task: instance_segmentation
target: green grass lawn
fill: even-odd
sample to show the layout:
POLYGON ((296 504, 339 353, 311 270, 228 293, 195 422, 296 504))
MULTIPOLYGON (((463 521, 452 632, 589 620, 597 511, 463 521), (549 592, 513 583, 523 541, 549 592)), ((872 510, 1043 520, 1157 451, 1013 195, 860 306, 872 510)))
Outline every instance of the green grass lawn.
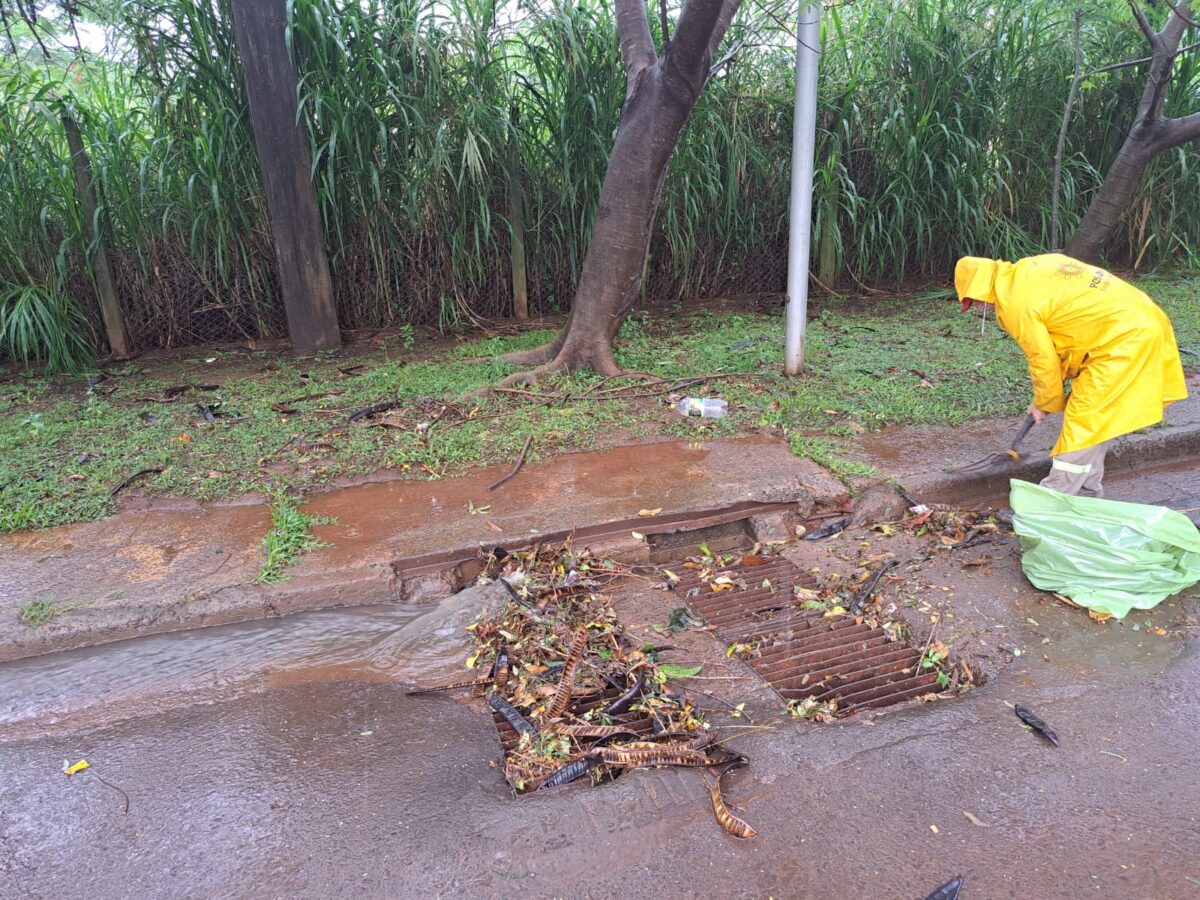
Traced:
MULTIPOLYGON (((850 476, 862 471, 841 456, 848 437, 892 424, 935 425, 1017 413, 1028 403, 1029 389, 1022 354, 991 318, 982 333, 978 315, 963 315, 944 289, 905 297, 831 302, 808 324, 807 373, 797 380, 781 376, 782 315, 680 308, 635 316, 622 330, 617 357, 623 366, 673 379, 746 372, 687 389, 726 397, 731 413, 721 420, 684 420, 661 397, 595 401, 578 397, 599 380, 587 374, 545 380, 535 391, 566 398, 543 404, 521 396, 466 397, 512 370, 494 358, 501 353, 538 345, 553 333, 538 331, 435 345, 415 353, 400 340, 353 346, 345 353, 303 358, 266 352, 194 350, 166 361, 128 364, 89 391, 87 380, 26 377, 0 384, 0 531, 10 532, 103 517, 116 509, 112 489, 140 469, 163 468, 138 479, 128 490, 214 499, 251 491, 314 487, 388 467, 422 479, 459 473, 471 466, 512 461, 528 436, 534 436, 529 459, 654 436, 733 436, 768 427, 789 438, 794 450, 850 476), (372 421, 348 422, 349 412, 387 400, 401 405, 382 418, 394 427, 369 427, 372 421), (419 425, 435 420, 444 400, 481 421, 462 424, 450 413, 422 435, 419 425), (217 384, 214 390, 187 390, 160 404, 170 387, 217 384), (210 422, 196 403, 218 414, 210 422)), ((1200 347, 1199 278, 1144 278, 1140 283, 1172 316, 1181 346, 1200 347)))

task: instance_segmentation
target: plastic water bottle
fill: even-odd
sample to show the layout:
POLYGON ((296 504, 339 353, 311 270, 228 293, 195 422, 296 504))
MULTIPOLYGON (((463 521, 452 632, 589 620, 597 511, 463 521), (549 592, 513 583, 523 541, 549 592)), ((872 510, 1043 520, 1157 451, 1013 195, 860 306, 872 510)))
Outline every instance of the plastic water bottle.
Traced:
POLYGON ((725 416, 727 411, 727 403, 724 399, 714 398, 703 398, 685 397, 676 403, 675 409, 683 416, 698 416, 704 418, 719 418, 725 416))

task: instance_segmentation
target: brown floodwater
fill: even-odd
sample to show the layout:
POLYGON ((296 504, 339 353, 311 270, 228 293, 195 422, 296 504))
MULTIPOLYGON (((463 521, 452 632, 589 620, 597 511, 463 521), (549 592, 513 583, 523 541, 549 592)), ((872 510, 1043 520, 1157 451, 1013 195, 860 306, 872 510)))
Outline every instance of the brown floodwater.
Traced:
POLYGON ((166 710, 235 699, 257 693, 308 684, 384 682, 399 686, 443 682, 468 675, 462 664, 467 639, 463 628, 482 607, 481 593, 470 590, 435 605, 394 604, 309 612, 290 616, 139 638, 0 664, 0 743, 45 733, 111 723, 166 710))

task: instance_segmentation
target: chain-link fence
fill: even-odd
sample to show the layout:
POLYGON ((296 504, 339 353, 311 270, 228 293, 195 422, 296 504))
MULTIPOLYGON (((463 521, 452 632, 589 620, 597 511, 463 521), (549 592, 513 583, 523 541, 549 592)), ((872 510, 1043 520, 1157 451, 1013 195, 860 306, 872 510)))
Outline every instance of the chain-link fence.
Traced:
MULTIPOLYGON (((224 273, 198 266, 182 246, 154 245, 144 257, 112 254, 111 261, 133 348, 143 350, 287 336, 287 324, 272 245, 265 241, 236 266, 227 266, 224 273)), ((506 236, 485 260, 484 277, 471 284, 454 280, 432 241, 380 256, 363 248, 331 258, 330 267, 340 326, 347 330, 394 327, 405 324, 420 327, 452 327, 470 317, 494 319, 510 316, 513 310, 511 264, 506 236)), ((699 242, 699 249, 686 267, 672 257, 663 240, 653 242, 642 302, 652 304, 698 297, 783 293, 786 286, 786 235, 781 233, 747 251, 723 252, 699 242)), ((573 298, 576 275, 569 261, 558 254, 540 253, 536 234, 528 238, 527 285, 531 314, 566 312, 573 298)), ((104 335, 92 284, 82 259, 69 259, 68 291, 87 314, 97 335, 104 335)))

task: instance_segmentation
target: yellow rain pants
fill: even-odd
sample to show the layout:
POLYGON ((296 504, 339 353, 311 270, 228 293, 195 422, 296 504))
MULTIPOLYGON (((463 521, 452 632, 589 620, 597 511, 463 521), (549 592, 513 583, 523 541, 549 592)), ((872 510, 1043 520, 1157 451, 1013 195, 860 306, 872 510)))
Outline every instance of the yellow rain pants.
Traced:
POLYGON ((1015 263, 972 257, 960 258, 955 269, 955 285, 960 301, 967 298, 994 305, 999 325, 1015 339, 1028 358, 1035 405, 1046 412, 1065 411, 1063 427, 1051 455, 1084 449, 1162 421, 1164 407, 1187 396, 1182 367, 1170 320, 1146 294, 1101 268, 1085 264, 1059 253, 1026 258, 1015 263), (1069 396, 1064 393, 1064 381, 1072 383, 1069 396))

